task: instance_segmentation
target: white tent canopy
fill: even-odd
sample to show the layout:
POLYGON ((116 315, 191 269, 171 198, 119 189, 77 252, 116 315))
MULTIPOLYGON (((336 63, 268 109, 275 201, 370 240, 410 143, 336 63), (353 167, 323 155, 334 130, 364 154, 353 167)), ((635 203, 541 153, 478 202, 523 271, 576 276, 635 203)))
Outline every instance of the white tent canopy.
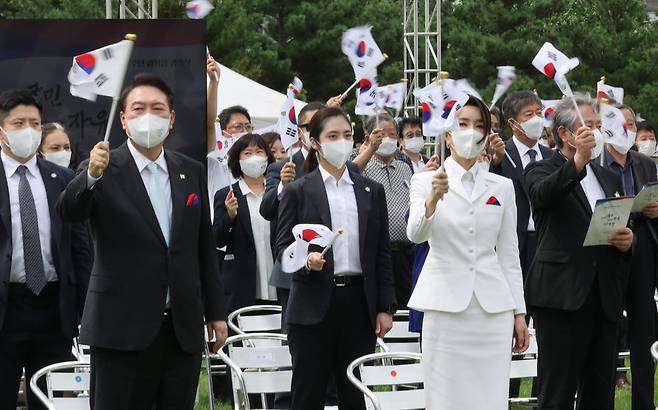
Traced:
MULTIPOLYGON (((277 123, 279 116, 279 112, 286 98, 285 94, 271 89, 236 72, 221 64, 221 71, 218 94, 218 113, 225 108, 236 105, 240 105, 246 108, 249 112, 252 122, 253 127, 256 129, 272 125, 277 123)), ((297 113, 307 104, 303 101, 295 100, 295 109, 297 113)))

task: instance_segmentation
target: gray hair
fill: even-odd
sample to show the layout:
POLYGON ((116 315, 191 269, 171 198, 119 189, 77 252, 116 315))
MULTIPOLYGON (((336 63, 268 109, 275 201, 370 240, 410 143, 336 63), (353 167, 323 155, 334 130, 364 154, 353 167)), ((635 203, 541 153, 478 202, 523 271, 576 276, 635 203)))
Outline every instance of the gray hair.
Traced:
POLYGON ((614 107, 621 110, 624 109, 628 110, 632 115, 634 119, 635 117, 636 119, 636 114, 634 110, 629 106, 625 104, 617 103, 619 104, 615 104, 614 107))
MULTIPOLYGON (((552 126, 551 130, 554 137, 554 141, 558 149, 562 149, 563 143, 559 136, 558 129, 563 127, 573 132, 573 126, 578 118, 578 114, 571 98, 563 98, 557 105, 552 115, 552 126)), ((574 93, 574 98, 578 106, 590 106, 594 111, 598 111, 596 101, 589 94, 579 93, 574 93)))
POLYGON ((541 101, 536 94, 529 90, 523 90, 510 93, 503 102, 502 107, 502 113, 506 119, 515 119, 524 107, 534 103, 539 105, 541 107, 542 105, 541 101))
POLYGON ((381 113, 377 116, 371 116, 366 118, 363 122, 363 129, 365 134, 368 135, 372 133, 375 128, 377 128, 377 124, 383 122, 389 122, 393 124, 396 128, 396 136, 397 134, 397 123, 391 115, 387 113, 381 113))

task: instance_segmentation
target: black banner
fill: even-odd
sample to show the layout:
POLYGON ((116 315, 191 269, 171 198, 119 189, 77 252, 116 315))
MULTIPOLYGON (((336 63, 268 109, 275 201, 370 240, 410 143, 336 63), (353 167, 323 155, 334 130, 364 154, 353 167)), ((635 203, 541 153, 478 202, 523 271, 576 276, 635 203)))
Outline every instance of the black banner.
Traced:
MULTIPOLYGON (((67 77, 74 56, 123 40, 127 33, 137 34, 137 38, 124 83, 128 84, 136 74, 146 72, 160 75, 174 91, 175 126, 166 143, 167 148, 182 152, 203 162, 206 152, 206 30, 204 20, 0 20, 0 91, 16 88, 28 88, 44 105, 43 122, 59 122, 69 130, 73 153, 72 164, 74 165, 87 158, 92 147, 103 138, 111 104, 111 98, 100 95, 95 103, 70 95, 67 77)), ((119 146, 126 138, 116 113, 110 139, 111 148, 119 146)))

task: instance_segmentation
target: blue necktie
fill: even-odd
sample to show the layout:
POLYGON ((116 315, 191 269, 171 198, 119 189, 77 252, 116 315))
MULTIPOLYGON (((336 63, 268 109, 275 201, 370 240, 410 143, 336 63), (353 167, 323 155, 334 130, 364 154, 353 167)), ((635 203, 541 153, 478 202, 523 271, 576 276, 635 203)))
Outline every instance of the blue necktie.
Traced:
POLYGON ((35 295, 39 295, 47 283, 42 256, 37 215, 34 199, 29 183, 26 176, 27 167, 21 164, 17 169, 20 178, 18 192, 23 241, 23 249, 26 285, 35 295))
POLYGON ((169 215, 165 197, 161 188, 159 188, 158 181, 158 173, 160 172, 156 163, 153 162, 147 165, 147 169, 149 173, 149 181, 148 194, 154 211, 167 245, 169 245, 170 237, 170 215, 169 215))
POLYGON ((537 153, 538 152, 533 149, 527 151, 528 156, 530 157, 530 161, 529 164, 536 162, 537 153))

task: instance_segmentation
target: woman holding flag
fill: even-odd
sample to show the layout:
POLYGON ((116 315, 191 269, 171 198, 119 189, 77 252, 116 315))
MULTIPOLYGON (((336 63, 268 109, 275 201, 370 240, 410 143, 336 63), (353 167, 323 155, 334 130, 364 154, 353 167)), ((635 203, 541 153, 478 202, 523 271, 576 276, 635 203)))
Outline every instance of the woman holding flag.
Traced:
POLYGON ((511 351, 522 352, 528 348, 528 331, 525 320, 525 307, 516 233, 516 210, 514 189, 510 180, 488 172, 488 166, 478 164, 477 159, 484 149, 491 126, 491 116, 485 104, 471 95, 462 109, 457 112, 458 124, 445 138, 451 154, 440 171, 415 174, 411 181, 410 196, 410 215, 407 228, 408 237, 415 243, 429 242, 430 250, 410 300, 409 307, 424 312, 422 347, 427 410, 487 409, 507 410, 511 351))
POLYGON ((338 236, 331 248, 322 248, 315 245, 307 246, 306 266, 292 274, 292 284, 287 312, 288 336, 293 368, 292 385, 292 409, 307 410, 324 409, 327 383, 332 373, 335 377, 339 409, 365 409, 363 395, 349 383, 346 377, 346 369, 349 363, 360 356, 375 352, 376 336, 383 337, 392 326, 392 315, 395 311, 395 293, 392 277, 386 204, 383 186, 352 171, 345 165, 352 151, 353 142, 351 122, 340 108, 324 108, 314 115, 309 125, 311 148, 305 164, 307 174, 284 187, 280 202, 276 246, 277 254, 282 255, 287 247, 297 240, 314 239, 316 234, 293 236, 293 228, 301 224, 323 225, 335 232, 342 228, 342 234, 338 236))

